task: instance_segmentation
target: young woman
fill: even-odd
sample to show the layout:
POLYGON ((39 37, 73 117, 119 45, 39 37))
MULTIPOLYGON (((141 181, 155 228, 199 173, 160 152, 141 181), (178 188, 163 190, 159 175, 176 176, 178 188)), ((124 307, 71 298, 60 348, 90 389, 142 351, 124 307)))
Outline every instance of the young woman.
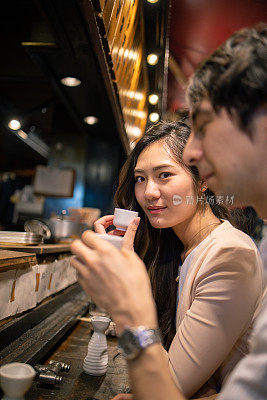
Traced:
MULTIPOLYGON (((159 324, 162 334, 163 344, 168 353, 169 366, 174 380, 185 395, 200 397, 220 390, 221 385, 235 365, 248 350, 248 339, 254 318, 260 308, 263 286, 261 262, 256 248, 250 237, 234 227, 229 221, 234 223, 230 213, 225 207, 216 203, 232 202, 231 192, 227 198, 216 198, 209 192, 205 182, 201 182, 196 168, 187 168, 182 159, 182 153, 190 132, 190 128, 186 115, 178 123, 161 123, 153 127, 137 144, 122 169, 119 186, 115 198, 117 207, 138 211, 140 216, 140 223, 134 240, 134 249, 143 260, 147 267, 157 308, 159 324)), ((113 216, 104 216, 95 223, 96 232, 103 233, 108 226, 112 225, 113 216)), ((114 230, 111 234, 123 234, 114 230)), ((130 248, 133 243, 128 243, 130 248)))

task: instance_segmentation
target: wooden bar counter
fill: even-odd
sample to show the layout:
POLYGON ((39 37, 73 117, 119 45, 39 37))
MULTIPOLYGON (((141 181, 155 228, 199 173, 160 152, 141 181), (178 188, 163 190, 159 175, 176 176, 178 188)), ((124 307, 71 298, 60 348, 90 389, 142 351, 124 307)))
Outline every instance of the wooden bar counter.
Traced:
POLYGON ((62 283, 66 274, 72 273, 73 269, 69 269, 70 249, 68 244, 58 245, 20 246, 0 246, 0 276, 3 288, 10 284, 10 289, 7 293, 6 303, 2 306, 11 307, 17 300, 17 306, 21 308, 23 301, 37 297, 35 302, 22 313, 18 310, 18 314, 11 312, 6 315, 13 315, 0 321, 0 365, 12 362, 25 362, 33 366, 37 364, 46 364, 52 359, 63 362, 70 365, 70 371, 58 373, 63 379, 62 383, 54 385, 45 385, 35 380, 24 399, 41 400, 51 399, 88 400, 109 400, 119 393, 126 393, 130 390, 129 385, 126 363, 117 348, 117 338, 108 337, 108 366, 107 375, 100 377, 90 376, 83 372, 83 362, 88 350, 88 345, 91 335, 91 326, 90 322, 79 319, 88 313, 89 305, 89 299, 73 278, 73 284, 57 288, 60 292, 55 292, 57 284, 62 283), (20 290, 20 283, 19 279, 23 279, 23 290, 20 290), (10 281, 8 273, 14 276, 10 281), (38 297, 41 289, 42 297, 38 297), (29 285, 30 280, 34 281, 29 285))
POLYGON ((8 244, 2 245, 0 243, 0 250, 4 250, 17 251, 30 253, 41 254, 46 254, 68 252, 70 251, 70 244, 46 244, 34 245, 36 246, 28 245, 8 244))
POLYGON ((50 355, 50 357, 43 363, 48 363, 51 359, 64 362, 70 365, 70 371, 58 373, 63 377, 62 383, 54 386, 46 386, 34 381, 30 390, 25 397, 26 399, 37 400, 55 399, 60 400, 66 399, 73 400, 87 400, 91 399, 104 400, 110 400, 117 394, 129 391, 129 384, 126 363, 122 356, 117 349, 117 338, 111 337, 107 337, 108 347, 108 358, 109 356, 107 375, 99 377, 90 376, 83 372, 83 361, 87 353, 87 348, 91 335, 90 323, 84 322, 79 322, 73 330, 50 355))
POLYGON ((12 268, 21 268, 34 265, 37 263, 36 257, 35 253, 31 253, 31 251, 27 249, 29 251, 25 252, 16 251, 8 250, 0 250, 0 271, 3 271, 12 268))
POLYGON ((56 293, 77 281, 76 273, 70 265, 70 243, 65 244, 44 244, 32 246, 9 244, 0 244, 0 325, 6 322, 6 318, 14 316, 33 308, 44 299, 56 293))

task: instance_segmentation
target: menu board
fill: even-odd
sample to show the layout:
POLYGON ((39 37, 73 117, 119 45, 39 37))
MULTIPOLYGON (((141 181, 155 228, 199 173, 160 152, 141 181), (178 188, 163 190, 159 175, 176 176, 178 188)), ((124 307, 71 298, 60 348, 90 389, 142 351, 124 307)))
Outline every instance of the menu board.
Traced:
POLYGON ((75 171, 72 169, 61 169, 48 166, 39 165, 36 167, 36 171, 34 181, 34 193, 45 196, 54 197, 73 197, 74 184, 75 176, 75 171))

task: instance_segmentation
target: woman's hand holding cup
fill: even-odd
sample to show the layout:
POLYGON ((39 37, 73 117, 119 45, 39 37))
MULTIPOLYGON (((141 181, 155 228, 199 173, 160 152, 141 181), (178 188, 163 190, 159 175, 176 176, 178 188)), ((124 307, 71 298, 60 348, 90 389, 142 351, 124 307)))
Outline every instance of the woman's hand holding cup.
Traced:
MULTIPOLYGON (((114 215, 105 215, 94 222, 94 229, 96 233, 105 234, 107 233, 106 230, 109 226, 113 225, 113 223, 114 215)), ((107 234, 112 234, 111 232, 115 232, 113 230, 107 234)), ((119 235, 117 232, 116 234, 119 236, 119 235)))
MULTIPOLYGON (((134 249, 134 241, 137 229, 140 221, 140 217, 135 217, 129 224, 126 230, 127 231, 123 230, 115 229, 108 232, 109 235, 124 236, 123 243, 123 247, 124 249, 133 251, 134 249)), ((105 234, 107 233, 106 230, 108 227, 113 225, 114 215, 107 215, 98 219, 94 224, 94 228, 96 233, 105 234)))

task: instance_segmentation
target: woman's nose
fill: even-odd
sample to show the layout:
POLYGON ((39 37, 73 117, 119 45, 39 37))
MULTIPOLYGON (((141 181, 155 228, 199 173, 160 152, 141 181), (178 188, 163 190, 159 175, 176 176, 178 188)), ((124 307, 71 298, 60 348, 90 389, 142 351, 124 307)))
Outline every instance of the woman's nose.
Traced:
POLYGON ((151 199, 157 198, 160 197, 160 191, 157 184, 156 183, 152 181, 148 181, 145 190, 145 197, 150 200, 151 199))
POLYGON ((183 154, 183 160, 187 165, 192 166, 197 166, 198 162, 199 161, 200 161, 203 155, 202 147, 201 144, 200 140, 196 138, 193 132, 191 132, 191 133, 184 149, 183 154))

